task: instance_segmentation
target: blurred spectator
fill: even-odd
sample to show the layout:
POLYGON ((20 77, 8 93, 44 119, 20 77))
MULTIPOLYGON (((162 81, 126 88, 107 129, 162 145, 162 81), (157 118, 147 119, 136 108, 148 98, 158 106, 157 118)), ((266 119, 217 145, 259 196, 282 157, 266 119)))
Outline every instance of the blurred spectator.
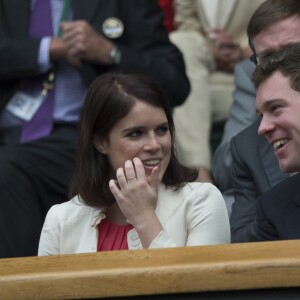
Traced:
POLYGON ((186 165, 200 169, 199 176, 199 181, 212 181, 210 172, 211 166, 211 158, 210 139, 212 123, 222 123, 227 119, 229 107, 232 103, 233 79, 233 70, 235 65, 246 57, 250 57, 252 52, 248 45, 246 29, 250 17, 254 11, 263 0, 250 1, 246 0, 233 1, 229 0, 218 1, 206 0, 174 0, 175 22, 176 31, 171 32, 170 37, 172 41, 183 53, 186 64, 187 73, 191 84, 191 91, 185 103, 174 110, 174 116, 177 132, 177 142, 180 154, 186 165))

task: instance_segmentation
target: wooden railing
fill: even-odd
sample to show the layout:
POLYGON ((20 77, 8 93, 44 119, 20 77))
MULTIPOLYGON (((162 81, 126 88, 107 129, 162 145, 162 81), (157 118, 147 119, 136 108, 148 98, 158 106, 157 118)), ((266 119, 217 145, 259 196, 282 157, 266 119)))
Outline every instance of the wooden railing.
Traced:
POLYGON ((80 299, 114 297, 140 295, 155 295, 189 293, 199 293, 217 291, 226 291, 300 287, 300 240, 290 241, 251 243, 211 246, 205 246, 165 249, 155 249, 124 251, 118 251, 84 254, 41 257, 30 257, 7 259, 0 259, 0 299, 80 299))

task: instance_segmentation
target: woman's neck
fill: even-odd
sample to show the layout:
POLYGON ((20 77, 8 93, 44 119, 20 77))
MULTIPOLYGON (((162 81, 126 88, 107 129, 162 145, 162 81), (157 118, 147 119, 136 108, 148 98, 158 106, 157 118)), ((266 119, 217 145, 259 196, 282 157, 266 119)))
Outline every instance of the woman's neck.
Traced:
POLYGON ((115 203, 111 206, 107 207, 106 213, 106 217, 108 221, 114 224, 123 225, 121 224, 126 224, 126 218, 121 211, 117 203, 115 203))

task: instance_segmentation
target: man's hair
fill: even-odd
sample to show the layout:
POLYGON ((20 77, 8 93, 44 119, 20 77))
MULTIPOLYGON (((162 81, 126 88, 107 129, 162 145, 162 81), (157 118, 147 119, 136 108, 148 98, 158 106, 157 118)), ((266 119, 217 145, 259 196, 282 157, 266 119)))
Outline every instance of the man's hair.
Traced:
POLYGON ((300 17, 300 0, 267 0, 260 5, 256 10, 252 16, 249 22, 247 30, 249 46, 251 47, 254 53, 255 53, 253 42, 253 38, 262 31, 265 30, 272 25, 287 18, 295 15, 300 17))
POLYGON ((289 77, 290 83, 291 88, 299 92, 300 92, 300 43, 296 43, 294 44, 290 44, 285 46, 279 50, 273 52, 262 58, 261 58, 260 63, 256 68, 252 76, 252 80, 256 88, 258 88, 260 84, 270 77, 275 71, 279 71, 285 76, 289 77))

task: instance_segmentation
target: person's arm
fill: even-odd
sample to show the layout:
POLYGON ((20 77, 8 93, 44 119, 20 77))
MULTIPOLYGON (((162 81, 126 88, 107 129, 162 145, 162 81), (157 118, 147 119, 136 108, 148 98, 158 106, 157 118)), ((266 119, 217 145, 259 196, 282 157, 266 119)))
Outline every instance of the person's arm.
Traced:
POLYGON ((38 56, 40 41, 40 39, 33 39, 27 38, 28 16, 30 9, 30 1, 21 1, 18 6, 18 10, 10 1, 1 1, 0 8, 0 84, 5 86, 15 79, 19 79, 29 75, 38 74, 38 56))
POLYGON ((230 139, 249 125, 254 122, 257 117, 255 109, 255 98, 256 92, 251 80, 252 73, 254 69, 254 64, 248 59, 236 65, 234 74, 235 78, 235 89, 233 95, 233 102, 231 106, 228 119, 227 119, 221 143, 217 148, 214 154, 212 162, 212 168, 213 178, 216 184, 222 192, 227 190, 232 189, 231 172, 232 157, 230 151, 230 139))
MULTIPOLYGON (((187 236, 185 247, 186 246, 212 245, 217 244, 230 243, 230 229, 228 216, 223 197, 217 188, 213 185, 209 183, 193 183, 194 186, 187 198, 188 203, 186 207, 182 206, 179 208, 187 210, 182 214, 185 218, 181 223, 186 224, 187 236)), ((177 245, 165 231, 161 231, 159 235, 152 241, 150 248, 155 248, 176 247, 177 245)))
POLYGON ((30 75, 38 74, 39 70, 38 61, 38 56, 40 43, 40 39, 19 38, 11 39, 0 34, 0 66, 1 64, 0 73, 0 80, 7 80, 18 79, 23 78, 30 75))
POLYGON ((60 254, 59 227, 55 219, 55 215, 56 207, 58 207, 58 205, 53 205, 49 210, 46 216, 44 224, 41 233, 39 244, 38 252, 38 256, 55 255, 56 255, 60 254))
MULTIPOLYGON (((125 72, 129 72, 144 73, 155 79, 160 86, 164 89, 172 106, 176 106, 182 104, 185 100, 190 90, 189 82, 185 72, 185 66, 182 54, 175 45, 170 42, 168 33, 163 23, 163 12, 156 1, 127 0, 126 3, 122 1, 116 1, 114 13, 116 17, 120 19, 124 27, 124 31, 120 37, 116 39, 110 39, 102 34, 101 28, 95 26, 99 23, 91 24, 94 31, 97 31, 98 37, 90 41, 88 40, 95 36, 91 29, 86 31, 89 35, 85 42, 79 41, 80 45, 72 46, 72 33, 64 37, 70 51, 75 55, 79 55, 82 59, 82 66, 83 78, 90 82, 96 77, 106 71, 115 70, 125 72), (107 61, 105 61, 108 57, 113 45, 120 49, 121 59, 117 64, 111 64, 107 61)), ((76 33, 74 39, 78 41, 79 38, 76 33)), ((109 4, 107 9, 112 9, 109 4)))
POLYGON ((3 109, 16 90, 20 88, 20 80, 38 75, 46 71, 39 63, 40 45, 40 39, 17 38, 13 39, 7 38, 2 31, 1 26, 1 17, 0 19, 0 93, 0 111, 3 109))
POLYGON ((276 229, 270 221, 266 213, 266 209, 264 203, 265 201, 264 196, 259 197, 257 201, 256 210, 256 216, 254 224, 254 231, 250 234, 249 235, 249 242, 264 241, 280 240, 280 238, 278 234, 276 229))
POLYGON ((185 72, 185 66, 182 54, 175 45, 170 42, 168 35, 163 23, 163 14, 159 6, 156 1, 148 1, 132 0, 127 2, 126 7, 126 18, 124 15, 123 19, 127 19, 124 25, 127 30, 126 34, 127 44, 121 42, 117 45, 120 49, 122 54, 122 58, 118 69, 145 73, 153 78, 162 86, 168 97, 172 106, 176 106, 182 104, 188 95, 190 88, 189 81, 185 72), (141 31, 141 24, 144 25, 141 31))
POLYGON ((188 236, 186 246, 207 245, 227 243, 230 243, 230 229, 228 215, 224 200, 219 190, 213 185, 209 183, 202 183, 197 187, 195 191, 191 196, 192 197, 191 205, 187 211, 187 226, 188 236))
POLYGON ((201 25, 199 21, 199 17, 197 13, 197 0, 173 0, 174 14, 174 22, 175 28, 176 30, 193 31, 201 32, 201 25))
POLYGON ((231 233, 231 238, 232 242, 246 242, 250 240, 249 236, 253 236, 255 229, 255 216, 258 193, 252 177, 253 175, 251 171, 240 156, 240 151, 246 150, 238 143, 239 134, 231 140, 232 168, 232 177, 235 201, 232 206, 232 212, 230 217, 231 233))

